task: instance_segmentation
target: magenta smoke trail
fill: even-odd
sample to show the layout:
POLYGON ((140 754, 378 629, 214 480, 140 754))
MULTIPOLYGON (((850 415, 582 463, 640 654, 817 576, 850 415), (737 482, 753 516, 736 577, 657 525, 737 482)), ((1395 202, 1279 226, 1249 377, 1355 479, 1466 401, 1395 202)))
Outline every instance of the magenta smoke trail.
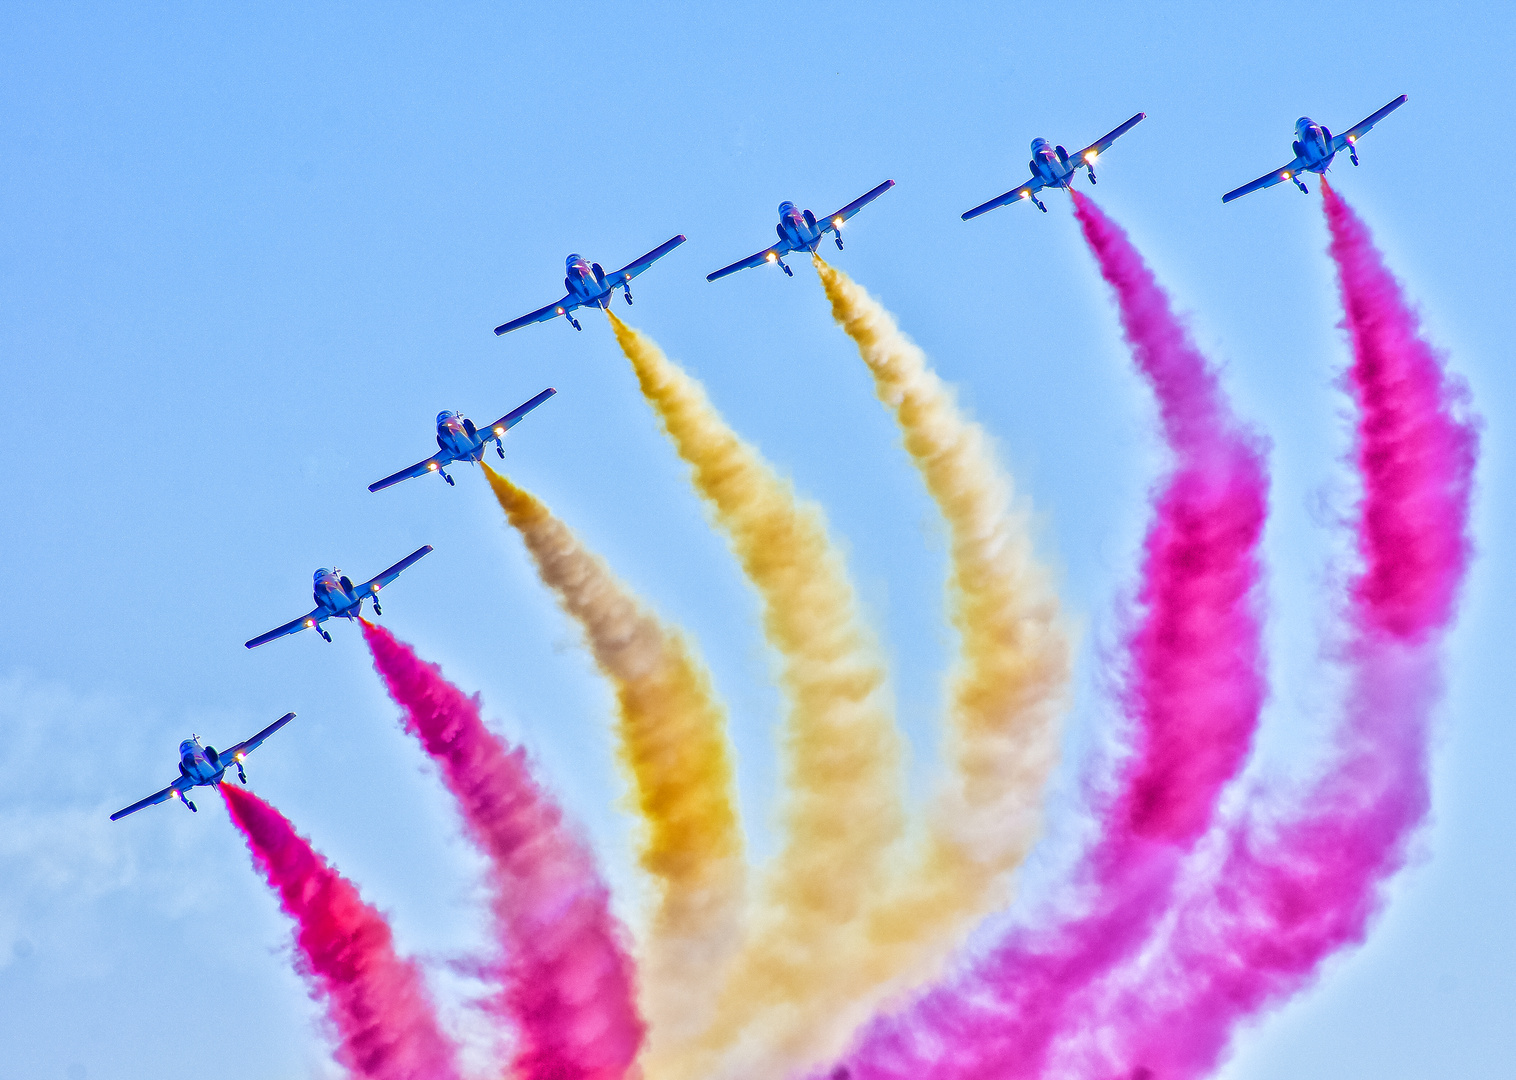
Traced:
POLYGON ((244 836, 256 865, 279 896, 284 911, 297 923, 298 968, 326 1006, 328 1019, 339 1040, 335 1056, 340 1064, 362 1080, 457 1080, 456 1048, 440 1028, 417 966, 396 956, 390 928, 381 914, 362 900, 355 886, 332 868, 276 809, 252 794, 228 784, 220 786, 233 822, 244 836))
POLYGON ((1238 772, 1248 753, 1265 693, 1256 594, 1261 572, 1257 553, 1266 514, 1267 477, 1259 443, 1232 416, 1213 372, 1169 307, 1168 299, 1123 232, 1085 198, 1075 195, 1076 214, 1105 278, 1115 291, 1125 332, 1137 363, 1156 393, 1173 468, 1155 493, 1138 594, 1126 633, 1122 711, 1127 720, 1127 751, 1096 800, 1101 836, 1075 873, 1075 902, 1052 923, 1014 932, 967 971, 911 1005, 904 1013, 872 1024, 847 1063, 858 1080, 1039 1076, 1055 1038, 1082 1014, 1081 992, 1140 948, 1168 908, 1181 859, 1210 827, 1221 790, 1238 772))
POLYGON ((481 720, 478 702, 445 680, 437 666, 423 661, 383 628, 364 622, 364 634, 390 694, 405 711, 405 725, 437 763, 464 816, 469 835, 491 861, 493 904, 502 949, 500 1015, 512 1024, 518 1036, 513 1072, 523 1080, 621 1080, 632 1066, 641 1045, 645 1028, 636 1010, 633 967, 620 925, 609 910, 609 896, 586 846, 565 823, 560 809, 532 776, 523 749, 509 749, 481 720))
POLYGON ((1277 821, 1253 815, 1228 829, 1224 854, 1207 886, 1183 904, 1161 951, 1104 1010, 1100 1049, 1084 1044, 1072 1058, 1067 1076, 1146 1076, 1174 1080, 1204 1076, 1216 1068, 1238 1023, 1304 988, 1329 955, 1362 941, 1382 899, 1382 885, 1404 864, 1409 839, 1428 811, 1428 723, 1440 692, 1439 645, 1454 616, 1457 595, 1471 556, 1468 521, 1477 439, 1462 385, 1449 377, 1437 352, 1421 337, 1418 319, 1374 246, 1367 227, 1327 184, 1321 186, 1353 359, 1345 383, 1359 411, 1354 459, 1363 485, 1355 536, 1359 566, 1348 589, 1342 654, 1349 678, 1344 713, 1326 769, 1277 821))

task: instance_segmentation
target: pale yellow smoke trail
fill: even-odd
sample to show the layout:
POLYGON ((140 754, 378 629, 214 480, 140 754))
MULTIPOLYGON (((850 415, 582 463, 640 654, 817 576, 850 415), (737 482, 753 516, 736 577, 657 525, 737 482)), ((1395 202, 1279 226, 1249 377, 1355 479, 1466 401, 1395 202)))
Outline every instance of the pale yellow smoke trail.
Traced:
POLYGON ((1072 660, 1070 636, 1049 571, 1036 559, 1025 512, 1013 505, 1011 481, 998 464, 989 436, 958 409, 953 392, 931 369, 923 352, 901 332, 889 313, 860 286, 818 257, 813 257, 835 317, 856 344, 884 404, 895 414, 906 448, 950 529, 949 616, 959 635, 959 654, 950 683, 945 758, 949 765, 917 857, 919 867, 902 876, 886 901, 871 912, 869 960, 880 982, 904 973, 918 975, 974 920, 1006 903, 1009 873, 1021 863, 1039 835, 1044 789, 1057 759, 1061 721, 1067 706, 1072 660))
POLYGON ((783 847, 767 874, 750 919, 747 941, 730 969, 711 1024, 696 1041, 669 1040, 652 1031, 646 1073, 657 1080, 697 1080, 719 1070, 778 1067, 804 1056, 835 988, 853 978, 845 968, 868 909, 890 884, 890 860, 904 832, 901 750, 879 649, 862 618, 841 554, 829 539, 820 507, 798 498, 788 483, 726 425, 697 382, 666 358, 655 344, 611 315, 614 332, 640 383, 749 578, 761 596, 764 634, 780 658, 779 681, 785 694, 783 847))
POLYGON ((639 862, 659 885, 659 900, 640 945, 639 988, 644 1013, 654 1029, 689 1038, 709 1016, 720 980, 740 941, 745 885, 744 847, 736 805, 733 758, 726 731, 727 719, 706 671, 681 633, 661 621, 537 498, 485 465, 485 475, 510 524, 520 533, 542 579, 581 628, 597 665, 615 689, 619 757, 632 778, 635 802, 644 826, 639 862))

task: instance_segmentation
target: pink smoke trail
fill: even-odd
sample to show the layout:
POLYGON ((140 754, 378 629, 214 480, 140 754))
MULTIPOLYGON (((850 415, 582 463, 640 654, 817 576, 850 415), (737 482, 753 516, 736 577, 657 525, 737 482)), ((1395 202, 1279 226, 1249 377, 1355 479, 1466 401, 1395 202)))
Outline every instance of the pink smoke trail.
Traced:
POLYGON ((444 782, 456 798, 471 838, 491 861, 492 904, 502 952, 499 975, 504 987, 497 1009, 519 1034, 513 1071, 524 1080, 620 1080, 633 1065, 645 1030, 635 1006, 634 973, 622 930, 609 908, 609 894, 585 845, 564 820, 560 809, 532 776, 524 750, 509 748, 481 722, 478 697, 470 698, 444 679, 438 666, 423 661, 382 627, 364 622, 364 635, 391 695, 405 712, 405 725, 441 769, 444 782))
POLYGON ((336 1061, 362 1080, 457 1080, 456 1046, 441 1030, 417 965, 396 955, 389 926, 381 914, 362 900, 356 887, 332 868, 275 808, 247 791, 225 783, 219 786, 233 822, 243 835, 257 867, 280 897, 282 908, 297 924, 298 967, 327 1008, 328 1019, 337 1036, 336 1061))
POLYGON ((1124 990, 1105 1004, 1096 1046, 1081 1045, 1063 1075, 1156 1077, 1179 1080, 1206 1075, 1220 1062, 1236 1024, 1303 989, 1331 954, 1362 941, 1383 899, 1382 886, 1405 863, 1409 840, 1428 811, 1428 725, 1441 688, 1438 651, 1471 557, 1468 523, 1478 435, 1463 386, 1447 374, 1440 356, 1421 336, 1419 321, 1374 245, 1367 227, 1325 182, 1322 196, 1354 360, 1344 382, 1359 410, 1354 458, 1363 486, 1355 537, 1360 566, 1347 591, 1346 639, 1341 656, 1349 676, 1345 714, 1324 774, 1296 798, 1281 821, 1252 815, 1226 830, 1224 855, 1208 880, 1181 908, 1156 960, 1135 971, 1124 990))
POLYGON ((1039 1075, 1056 1036, 1079 1018, 1079 993, 1138 950, 1168 908, 1181 859, 1208 830, 1222 789, 1246 759, 1265 693, 1256 594, 1260 576, 1258 549, 1266 513, 1267 476, 1259 444, 1233 417, 1214 375, 1126 235, 1083 196, 1075 195, 1076 213, 1103 275, 1116 293, 1124 330, 1138 365, 1157 395, 1164 434, 1175 463, 1155 494, 1136 606, 1125 634, 1126 671, 1120 703, 1128 721, 1127 752, 1096 799, 1101 836, 1075 873, 1074 904, 1051 924, 1016 931, 968 970, 914 1003, 903 1014, 874 1022, 846 1064, 859 1080, 1039 1075))

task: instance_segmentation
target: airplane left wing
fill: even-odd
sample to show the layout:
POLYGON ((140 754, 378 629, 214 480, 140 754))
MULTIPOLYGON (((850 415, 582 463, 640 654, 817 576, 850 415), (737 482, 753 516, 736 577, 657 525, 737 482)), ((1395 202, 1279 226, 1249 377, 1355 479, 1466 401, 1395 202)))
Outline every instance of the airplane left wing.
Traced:
POLYGON ((392 582, 405 570, 433 550, 432 545, 425 545, 373 578, 356 588, 353 593, 360 597, 371 596, 392 582))
POLYGON ((248 739, 238 743, 218 753, 219 760, 224 763, 240 759, 259 747, 268 737, 281 728, 294 718, 296 714, 289 712, 248 739))
POLYGON ((1337 152, 1350 143, 1355 143, 1381 120, 1402 105, 1408 100, 1406 95, 1401 95, 1350 129, 1334 136, 1332 149, 1337 152))
POLYGON ((494 333, 498 336, 511 331, 533 323, 543 322, 572 310, 578 306, 567 294, 562 300, 539 309, 495 328, 494 333))
POLYGON ((1297 172, 1304 162, 1301 157, 1298 156, 1285 166, 1227 193, 1223 197, 1223 204, 1258 190, 1263 189, 1284 181, 1297 172))
POLYGON ((821 222, 823 234, 838 227, 853 216, 866 205, 894 186, 895 181, 887 180, 842 208, 821 222))
POLYGON ((681 233, 646 254, 607 276, 604 283, 608 287, 613 288, 618 287, 648 268, 659 259, 683 243, 686 238, 681 233))
POLYGON ((149 806, 158 804, 167 800, 177 793, 181 795, 194 784, 187 777, 181 776, 167 787, 110 815, 110 820, 114 821, 129 815, 149 806))
POLYGON ((518 423, 529 412, 552 396, 556 394, 556 388, 548 388, 504 416, 488 427, 479 429, 485 439, 497 437, 503 434, 518 423))
POLYGON ((707 281, 714 281, 743 269, 755 267, 765 263, 776 261, 789 253, 793 250, 787 242, 782 242, 773 246, 707 275, 707 281))
POLYGON ((1078 164, 1086 165, 1094 158, 1103 153, 1113 144, 1115 140, 1128 131, 1145 118, 1145 113, 1140 112, 1077 154, 1078 164))
POLYGON ((991 210, 1023 198, 1029 198, 1044 188, 1044 182, 1040 177, 1036 177, 1019 187, 968 211, 961 215, 961 220, 969 220, 991 210))
POLYGON ((444 467, 456 459, 445 451, 369 485, 370 492, 378 491, 410 478, 417 477, 444 467))
POLYGON ((324 610, 318 607, 308 614, 246 642, 244 647, 251 649, 283 636, 295 633, 309 626, 315 625, 324 620, 326 616, 324 610))

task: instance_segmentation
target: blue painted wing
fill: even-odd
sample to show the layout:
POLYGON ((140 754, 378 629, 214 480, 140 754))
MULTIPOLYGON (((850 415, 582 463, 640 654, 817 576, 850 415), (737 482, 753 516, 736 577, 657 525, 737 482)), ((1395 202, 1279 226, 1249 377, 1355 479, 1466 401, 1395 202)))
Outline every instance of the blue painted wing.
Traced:
POLYGON ((1087 165, 1091 159, 1103 153, 1113 144, 1115 140, 1135 126, 1145 118, 1145 113, 1140 112, 1081 151, 1077 156, 1077 165, 1087 165))
POLYGON ((823 226, 821 231, 825 233, 838 227, 853 216, 866 205, 894 186, 895 182, 891 180, 887 180, 842 208, 818 224, 823 226))
POLYGON ((580 305, 567 295, 561 300, 533 312, 496 327, 494 333, 498 336, 533 323, 543 322, 573 310, 580 305))
POLYGON ((114 821, 129 815, 149 806, 158 804, 167 800, 177 793, 181 795, 195 784, 186 777, 181 776, 167 787, 137 802, 110 815, 110 820, 114 821))
POLYGON ((441 468, 456 460, 450 453, 441 452, 436 455, 369 485, 368 490, 375 492, 394 485, 404 480, 423 475, 441 468))
POLYGON ((1012 202, 1026 198, 1041 191, 1045 185, 1041 177, 1035 177, 1023 185, 968 211, 961 215, 962 220, 969 220, 994 209, 1012 202))
POLYGON ((318 607, 308 614, 246 642, 244 647, 251 649, 281 637, 298 632, 303 629, 323 622, 328 616, 324 609, 318 607))
POLYGON ((1227 193, 1223 197, 1223 202, 1226 203, 1250 193, 1283 182, 1296 173, 1306 162, 1298 156, 1285 166, 1227 193))
POLYGON ((607 276, 604 284, 610 288, 618 287, 648 268, 659 259, 685 242, 685 236, 681 234, 672 238, 646 254, 607 276))
POLYGON ((552 396, 556 394, 556 388, 547 388, 531 399, 505 415, 487 428, 479 429, 484 438, 499 437, 518 423, 529 412, 552 396))
POLYGON ((291 721, 296 714, 289 712, 248 739, 219 752, 218 757, 221 763, 227 764, 240 759, 259 747, 268 737, 291 721))
POLYGON ((405 570, 433 550, 432 546, 425 545, 373 578, 354 589, 354 594, 360 598, 374 595, 381 589, 391 583, 405 570))
POLYGON ((1350 129, 1334 136, 1332 147, 1334 151, 1339 151, 1350 143, 1354 143, 1370 130, 1380 121, 1407 101, 1407 96, 1401 95, 1350 129))
POLYGON ((755 267, 768 262, 773 262, 794 250, 787 240, 773 246, 707 275, 707 281, 714 281, 743 269, 755 267))

